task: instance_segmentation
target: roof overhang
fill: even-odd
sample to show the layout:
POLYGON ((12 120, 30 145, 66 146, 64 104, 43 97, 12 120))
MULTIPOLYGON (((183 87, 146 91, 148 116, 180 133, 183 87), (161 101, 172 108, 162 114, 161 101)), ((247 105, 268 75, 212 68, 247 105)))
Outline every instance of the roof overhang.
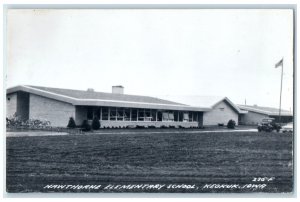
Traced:
POLYGON ((223 98, 212 106, 211 108, 213 108, 220 103, 224 101, 226 101, 236 112, 240 114, 244 114, 248 113, 247 111, 243 110, 242 110, 232 102, 226 97, 223 98))
POLYGON ((49 91, 43 90, 28 86, 22 85, 19 86, 17 86, 7 89, 7 94, 15 93, 16 92, 21 91, 37 95, 64 102, 69 103, 76 106, 99 106, 122 107, 135 108, 158 109, 170 110, 191 111, 196 111, 201 112, 208 111, 211 109, 209 108, 205 108, 195 107, 184 105, 153 103, 137 102, 117 100, 94 99, 86 99, 76 98, 68 96, 62 94, 54 93, 49 91))
MULTIPOLYGON (((265 110, 258 109, 254 108, 241 105, 238 105, 238 107, 242 110, 247 110, 247 111, 261 114, 269 116, 279 116, 279 112, 272 112, 265 110)), ((294 116, 291 113, 281 112, 281 116, 294 116)))

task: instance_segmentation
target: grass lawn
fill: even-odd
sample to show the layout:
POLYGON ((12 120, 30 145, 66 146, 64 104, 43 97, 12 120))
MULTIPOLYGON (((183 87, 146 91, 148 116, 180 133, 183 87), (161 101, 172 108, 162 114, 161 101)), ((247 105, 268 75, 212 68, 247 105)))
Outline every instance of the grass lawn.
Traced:
POLYGON ((13 192, 130 192, 291 192, 293 187, 292 135, 273 133, 240 132, 230 133, 187 133, 183 130, 181 134, 176 133, 152 134, 117 134, 52 136, 20 137, 6 137, 7 157, 7 192, 13 192), (49 184, 68 185, 98 185, 159 184, 167 185, 159 190, 132 189, 128 190, 118 189, 106 190, 102 189, 94 190, 80 190, 74 189, 70 190, 58 190, 44 189, 43 187, 49 184), (203 189, 205 184, 258 184, 262 183, 268 184, 264 189, 203 189), (166 189, 168 184, 183 184, 196 185, 197 189, 166 189), (271 181, 258 182, 253 180, 267 176, 271 181))

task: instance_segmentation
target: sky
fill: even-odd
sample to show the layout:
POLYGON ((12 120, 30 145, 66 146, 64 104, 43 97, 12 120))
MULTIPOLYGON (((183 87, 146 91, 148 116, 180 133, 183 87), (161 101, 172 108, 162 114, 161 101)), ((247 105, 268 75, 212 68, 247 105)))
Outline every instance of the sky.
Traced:
POLYGON ((195 96, 227 96, 233 103, 274 107, 279 108, 281 67, 275 69, 275 64, 284 57, 283 68, 282 108, 289 110, 293 108, 293 15, 292 10, 253 9, 249 10, 191 9, 101 9, 85 10, 25 9, 9 9, 7 13, 6 30, 6 86, 10 87, 18 85, 33 85, 84 90, 91 88, 103 92, 111 92, 111 85, 123 85, 126 94, 145 95, 157 97, 176 96, 188 97, 195 96))

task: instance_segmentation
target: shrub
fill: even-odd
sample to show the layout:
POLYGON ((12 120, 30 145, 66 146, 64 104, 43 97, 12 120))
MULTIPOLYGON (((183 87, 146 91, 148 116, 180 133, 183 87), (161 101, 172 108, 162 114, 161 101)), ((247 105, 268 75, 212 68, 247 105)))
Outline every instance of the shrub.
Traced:
POLYGON ((51 127, 51 125, 50 121, 45 120, 33 119, 26 120, 26 121, 21 119, 20 117, 15 114, 11 117, 7 117, 6 120, 6 126, 9 127, 17 127, 34 128, 44 128, 51 127))
POLYGON ((146 127, 142 125, 137 125, 136 128, 139 129, 144 129, 146 127))
POLYGON ((92 122, 92 129, 94 130, 98 130, 100 127, 100 122, 98 118, 99 117, 94 117, 93 121, 92 122))
POLYGON ((84 120, 81 126, 84 132, 85 131, 90 131, 91 130, 91 126, 89 125, 87 120, 84 120))
POLYGON ((11 117, 6 117, 6 125, 7 127, 16 126, 21 126, 25 124, 24 121, 23 123, 19 116, 16 115, 16 113, 11 117))
POLYGON ((43 128, 50 127, 51 125, 50 121, 44 120, 34 119, 30 119, 28 120, 24 123, 27 127, 32 128, 43 128))
POLYGON ((131 128, 135 128, 137 127, 133 125, 130 125, 126 126, 126 128, 131 129, 131 128))
POLYGON ((234 129, 236 125, 236 122, 235 121, 231 119, 232 120, 229 120, 227 124, 227 128, 232 129, 234 129))
POLYGON ((75 128, 76 126, 76 125, 75 121, 73 117, 70 117, 67 127, 70 128, 75 128))

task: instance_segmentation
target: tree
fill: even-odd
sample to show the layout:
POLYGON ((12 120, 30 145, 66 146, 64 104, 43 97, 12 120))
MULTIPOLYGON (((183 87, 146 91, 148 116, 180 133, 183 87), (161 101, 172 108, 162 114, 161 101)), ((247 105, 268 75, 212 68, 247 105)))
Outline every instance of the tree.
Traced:
POLYGON ((98 130, 100 127, 100 122, 98 118, 99 117, 94 117, 92 123, 92 129, 94 130, 98 130))
POLYGON ((229 120, 227 124, 227 128, 232 129, 234 129, 236 125, 236 122, 235 121, 231 119, 232 120, 229 120))
POLYGON ((75 128, 76 126, 76 125, 75 121, 73 117, 70 117, 67 127, 70 128, 75 128))

